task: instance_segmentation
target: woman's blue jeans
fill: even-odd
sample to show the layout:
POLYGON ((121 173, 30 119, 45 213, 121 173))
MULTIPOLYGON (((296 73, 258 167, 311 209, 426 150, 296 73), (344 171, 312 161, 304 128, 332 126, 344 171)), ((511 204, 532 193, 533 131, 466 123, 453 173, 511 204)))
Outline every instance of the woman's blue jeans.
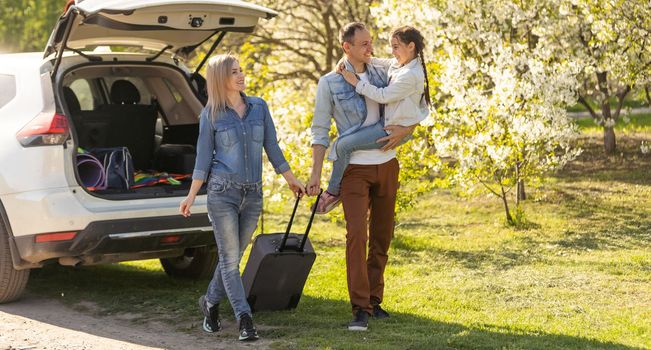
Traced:
POLYGON ((262 208, 262 192, 261 183, 241 184, 229 181, 215 176, 211 176, 208 183, 208 214, 211 219, 216 243, 217 244, 219 260, 206 294, 206 300, 213 304, 218 304, 224 297, 228 297, 237 320, 244 314, 251 314, 251 310, 246 298, 239 268, 240 261, 244 251, 250 242, 252 235, 256 228, 262 208))

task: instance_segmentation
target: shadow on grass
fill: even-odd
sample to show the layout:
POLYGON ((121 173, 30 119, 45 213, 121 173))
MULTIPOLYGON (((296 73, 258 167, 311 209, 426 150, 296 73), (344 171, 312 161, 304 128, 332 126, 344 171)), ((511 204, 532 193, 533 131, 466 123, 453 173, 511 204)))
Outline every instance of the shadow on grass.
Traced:
POLYGON ((398 266, 412 263, 412 258, 416 256, 418 252, 427 252, 430 256, 442 259, 453 261, 469 269, 479 269, 489 266, 494 269, 501 270, 506 270, 517 266, 529 264, 534 261, 540 261, 543 255, 534 249, 537 244, 532 243, 523 245, 516 249, 505 245, 494 247, 490 249, 470 251, 447 249, 431 246, 421 243, 416 243, 412 238, 396 237, 392 242, 392 249, 403 250, 398 254, 392 255, 390 264, 398 266))
MULTIPOLYGON (((271 342, 271 348, 284 349, 326 348, 341 349, 527 349, 634 349, 624 345, 571 336, 547 333, 497 325, 481 324, 470 326, 447 322, 441 322, 418 315, 387 309, 392 315, 390 319, 378 321, 371 319, 368 332, 349 332, 345 326, 351 317, 349 302, 304 295, 297 309, 289 311, 256 313, 255 318, 263 338, 271 342)), ((233 334, 200 335, 198 317, 195 304, 197 296, 203 293, 207 281, 191 282, 168 279, 162 272, 150 271, 122 265, 109 265, 76 269, 53 266, 34 271, 28 287, 31 293, 41 298, 58 299, 63 292, 71 303, 71 307, 82 301, 89 301, 97 304, 103 311, 95 316, 99 318, 122 312, 139 313, 149 322, 167 322, 176 326, 188 321, 195 329, 178 329, 179 334, 192 333, 200 337, 213 337, 217 341, 233 334)), ((59 326, 107 337, 100 328, 54 324, 59 326)), ((38 314, 21 314, 20 307, 12 309, 15 314, 39 320, 38 314)), ((135 342, 127 334, 117 336, 113 334, 112 339, 135 342)), ((222 305, 222 313, 226 319, 232 319, 229 309, 222 305)), ((194 344, 188 344, 187 349, 195 348, 194 344)))
POLYGON ((638 134, 617 138, 617 149, 615 154, 607 155, 603 152, 603 139, 592 137, 585 137, 580 140, 580 146, 584 151, 577 159, 570 163, 560 172, 554 176, 566 183, 570 183, 586 181, 601 182, 617 182, 641 185, 651 185, 651 178, 647 170, 651 167, 651 155, 640 153, 640 146, 642 141, 650 142, 648 134, 638 134))
MULTIPOLYGON (((651 220, 646 207, 640 208, 634 200, 636 194, 629 194, 629 201, 622 204, 615 201, 619 199, 605 199, 601 196, 594 196, 583 193, 581 188, 566 187, 562 190, 556 190, 561 196, 560 202, 563 214, 567 217, 569 222, 575 224, 573 228, 565 230, 561 239, 551 242, 565 248, 571 248, 575 250, 599 250, 632 249, 651 245, 651 220)), ((620 194, 615 193, 614 197, 620 194)))
POLYGON ((621 226, 619 231, 606 228, 600 230, 587 232, 580 232, 569 230, 565 231, 562 239, 549 241, 532 237, 520 237, 516 243, 510 241, 482 250, 469 251, 439 248, 428 244, 425 239, 417 240, 412 237, 395 237, 392 243, 392 249, 402 250, 399 254, 392 254, 391 264, 398 266, 412 263, 419 253, 426 253, 438 260, 442 259, 456 262, 466 268, 471 269, 479 269, 488 267, 498 270, 507 270, 519 266, 547 261, 555 254, 562 254, 566 252, 585 252, 601 250, 636 249, 651 246, 651 221, 634 228, 621 226))
MULTIPOLYGON (((413 236, 396 234, 390 247, 400 251, 397 259, 392 258, 392 265, 408 264, 419 254, 426 254, 437 259, 446 259, 458 263, 467 268, 474 269, 488 266, 500 270, 504 270, 523 265, 547 260, 554 254, 585 252, 600 250, 604 251, 638 249, 651 246, 651 217, 647 216, 646 208, 639 208, 633 205, 614 204, 594 196, 583 197, 571 189, 559 202, 563 214, 572 225, 563 231, 550 236, 542 225, 534 225, 523 235, 502 241, 498 244, 475 250, 458 250, 441 248, 426 235, 413 236), (589 197, 589 203, 585 202, 589 197)), ((463 223, 458 227, 448 228, 446 232, 461 230, 463 223)), ((419 224, 412 224, 412 229, 421 228, 419 224)), ((440 227, 430 227, 432 231, 440 230, 440 227)))
POLYGON ((636 227, 630 227, 623 224, 618 229, 608 228, 603 228, 595 231, 579 232, 575 230, 566 230, 562 239, 556 240, 549 243, 561 247, 578 251, 611 250, 615 250, 636 249, 651 246, 651 223, 646 223, 636 227))
POLYGON ((317 298, 304 295, 298 309, 291 311, 258 313, 256 317, 260 322, 273 323, 278 327, 265 335, 277 339, 275 346, 280 349, 294 348, 299 349, 311 348, 344 349, 530 349, 635 349, 625 345, 582 338, 520 329, 513 327, 505 327, 488 324, 481 324, 470 326, 449 322, 443 322, 408 313, 403 313, 398 310, 386 309, 392 316, 387 320, 369 320, 369 332, 351 332, 346 329, 346 324, 350 319, 350 307, 347 302, 317 298))

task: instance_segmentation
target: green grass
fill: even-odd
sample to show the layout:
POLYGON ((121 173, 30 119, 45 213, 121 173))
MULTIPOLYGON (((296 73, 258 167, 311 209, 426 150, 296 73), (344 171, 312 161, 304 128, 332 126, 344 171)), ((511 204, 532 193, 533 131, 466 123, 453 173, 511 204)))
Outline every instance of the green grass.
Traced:
MULTIPOLYGON (((263 337, 271 340, 271 348, 360 349, 630 349, 651 348, 651 173, 651 155, 639 154, 639 139, 651 139, 648 133, 626 135, 619 139, 620 155, 604 157, 597 136, 588 134, 581 141, 584 152, 578 160, 537 188, 529 187, 525 208, 528 220, 534 223, 526 231, 505 227, 500 202, 491 196, 464 200, 442 189, 429 194, 413 209, 400 214, 386 272, 385 308, 393 315, 388 321, 371 321, 369 332, 349 333, 344 327, 350 316, 346 285, 344 257, 345 231, 341 225, 319 216, 313 227, 312 240, 318 256, 298 308, 292 311, 257 313, 255 318, 263 337)), ((132 321, 160 320, 175 324, 180 331, 188 331, 188 322, 197 321, 196 298, 205 291, 207 281, 190 282, 168 279, 156 260, 73 269, 53 266, 34 271, 28 287, 31 293, 69 301, 73 305, 82 299, 96 302, 104 314, 126 312, 142 316, 132 321)), ((288 217, 286 210, 266 215, 267 232, 281 231, 288 217)), ((305 223, 307 207, 305 203, 294 227, 299 232, 305 223)), ((235 334, 215 334, 216 339, 231 339, 235 334)), ((228 320, 233 318, 227 305, 221 311, 228 320)))
MULTIPOLYGON (((639 131, 651 131, 651 114, 641 114, 630 116, 628 122, 621 118, 616 122, 615 127, 616 131, 634 132, 639 131)), ((575 120, 580 129, 584 131, 600 131, 604 128, 595 123, 594 119, 590 117, 586 117, 575 120)))
MULTIPOLYGON (((624 100, 623 109, 628 108, 642 108, 648 106, 648 102, 643 99, 632 97, 630 97, 624 100)), ((578 103, 577 104, 569 107, 567 112, 583 112, 588 110, 582 104, 578 103)), ((610 100, 611 109, 615 109, 618 105, 618 100, 613 96, 610 100)), ((601 107, 592 102, 590 102, 591 107, 596 110, 597 110, 601 107)))

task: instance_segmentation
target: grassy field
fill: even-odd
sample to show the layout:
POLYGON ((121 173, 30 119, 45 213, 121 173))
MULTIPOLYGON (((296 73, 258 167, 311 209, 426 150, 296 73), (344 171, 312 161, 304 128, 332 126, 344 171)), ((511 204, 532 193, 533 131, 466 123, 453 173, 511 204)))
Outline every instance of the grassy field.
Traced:
MULTIPOLYGON (((620 118, 615 125, 615 130, 624 132, 625 136, 630 134, 632 132, 642 132, 651 130, 651 114, 641 114, 639 115, 634 115, 630 116, 630 120, 627 122, 620 118)), ((581 118, 576 121, 579 126, 584 132, 588 134, 593 131, 601 130, 599 125, 596 124, 592 118, 581 118)))
MULTIPOLYGON (((624 101, 623 108, 637 108, 648 107, 648 102, 643 97, 639 96, 635 96, 629 95, 629 97, 624 101)), ((582 104, 578 103, 566 109, 570 112, 583 112, 588 110, 582 104)), ((616 97, 612 97, 610 100, 611 109, 614 109, 618 106, 619 102, 616 97)), ((601 107, 591 101, 591 107, 594 109, 598 109, 601 107)))
MULTIPOLYGON (((414 209, 400 214, 386 274, 385 308, 393 315, 386 321, 371 321, 369 332, 356 333, 347 331, 344 326, 350 317, 344 266, 344 227, 322 217, 315 221, 312 238, 318 256, 298 308, 294 311, 257 313, 255 317, 264 338, 272 340, 272 348, 361 349, 630 349, 651 348, 651 164, 651 154, 641 155, 639 145, 642 140, 651 141, 651 116, 641 117, 636 128, 617 127, 619 154, 608 158, 601 153, 600 130, 582 124, 585 133, 580 142, 585 151, 578 160, 537 188, 529 187, 525 209, 532 224, 525 231, 504 227, 501 204, 493 197, 462 199, 447 191, 439 190, 423 198, 414 209)), ((156 260, 74 269, 53 266, 34 271, 29 287, 31 293, 67 300, 72 304, 80 300, 94 301, 107 313, 129 312, 141 315, 132 322, 156 319, 179 325, 179 331, 189 331, 187 324, 199 327, 195 301, 204 291, 208 281, 192 282, 167 279, 156 260)), ((269 232, 282 230, 289 211, 267 214, 265 226, 269 232)), ((300 229, 308 217, 302 214, 294 227, 300 229)), ((233 319, 227 306, 221 310, 227 319, 233 319)), ((216 338, 231 339, 235 334, 216 334, 216 338)))

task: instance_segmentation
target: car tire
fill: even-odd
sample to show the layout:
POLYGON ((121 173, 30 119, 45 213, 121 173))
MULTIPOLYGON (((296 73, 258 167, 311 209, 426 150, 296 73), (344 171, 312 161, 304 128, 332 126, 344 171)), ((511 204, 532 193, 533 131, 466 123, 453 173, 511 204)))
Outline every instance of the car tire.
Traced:
POLYGON ((213 247, 200 247, 198 248, 187 248, 183 256, 172 258, 164 258, 160 259, 161 264, 166 273, 170 276, 175 278, 192 279, 203 279, 211 277, 218 261, 218 255, 216 249, 213 247))
POLYGON ((14 269, 11 256, 8 233, 0 217, 0 304, 10 302, 18 299, 22 294, 26 286, 29 277, 30 269, 20 270, 14 269))

